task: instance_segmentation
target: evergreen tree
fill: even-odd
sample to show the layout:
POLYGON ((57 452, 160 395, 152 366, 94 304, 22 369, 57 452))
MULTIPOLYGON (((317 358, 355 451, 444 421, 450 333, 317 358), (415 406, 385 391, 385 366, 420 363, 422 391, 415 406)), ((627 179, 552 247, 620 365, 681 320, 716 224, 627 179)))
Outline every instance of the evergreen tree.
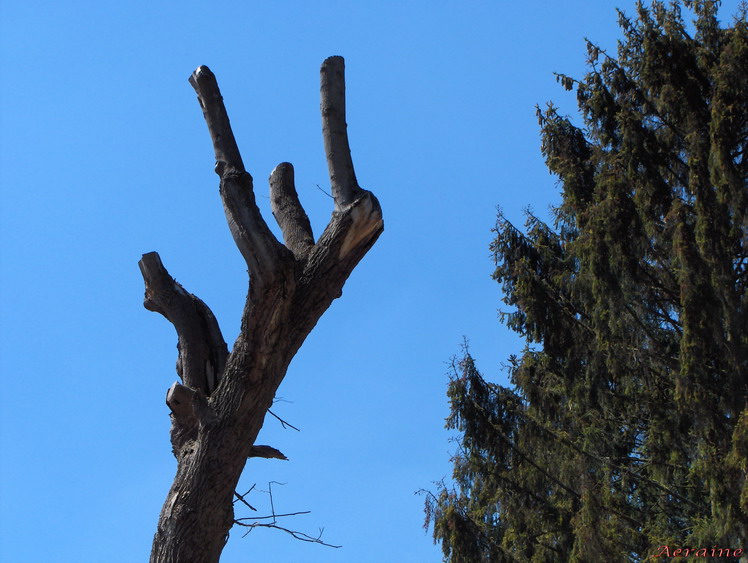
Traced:
POLYGON ((527 340, 521 356, 510 358, 511 389, 484 380, 468 351, 455 366, 448 393, 452 407, 446 426, 459 431, 459 449, 453 460, 455 488, 444 484, 427 499, 426 518, 449 561, 639 561, 657 553, 661 546, 743 548, 748 545, 748 180, 748 33, 745 7, 726 28, 717 21, 718 1, 682 2, 695 15, 695 30, 689 33, 678 3, 638 5, 634 19, 618 14, 623 35, 615 58, 589 43, 589 73, 580 81, 559 74, 561 85, 576 90, 584 127, 577 127, 551 105, 539 113, 543 153, 550 171, 558 177, 563 193, 551 227, 528 212, 524 233, 500 215, 492 248, 497 265, 495 275, 513 312, 503 314, 504 323, 527 340))

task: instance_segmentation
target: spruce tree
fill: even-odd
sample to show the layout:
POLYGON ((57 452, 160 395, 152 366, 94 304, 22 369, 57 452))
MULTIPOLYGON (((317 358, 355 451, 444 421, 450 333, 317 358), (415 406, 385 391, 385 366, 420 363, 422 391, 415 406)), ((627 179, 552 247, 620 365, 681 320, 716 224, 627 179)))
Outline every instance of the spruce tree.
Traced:
POLYGON ((512 312, 501 315, 507 326, 527 340, 521 355, 509 358, 511 389, 483 379, 468 351, 455 364, 448 393, 452 410, 446 426, 459 432, 452 485, 443 484, 427 498, 426 518, 448 561, 639 561, 656 554, 664 546, 690 548, 748 548, 748 160, 748 32, 744 7, 725 28, 717 20, 718 1, 638 4, 634 18, 618 13, 623 36, 614 55, 589 42, 588 72, 581 81, 559 74, 561 86, 576 90, 583 126, 578 126, 551 106, 538 111, 544 157, 563 192, 551 226, 529 213, 523 231, 499 214, 492 250, 497 263, 494 275, 512 312), (686 25, 682 8, 693 14, 694 27, 686 25))

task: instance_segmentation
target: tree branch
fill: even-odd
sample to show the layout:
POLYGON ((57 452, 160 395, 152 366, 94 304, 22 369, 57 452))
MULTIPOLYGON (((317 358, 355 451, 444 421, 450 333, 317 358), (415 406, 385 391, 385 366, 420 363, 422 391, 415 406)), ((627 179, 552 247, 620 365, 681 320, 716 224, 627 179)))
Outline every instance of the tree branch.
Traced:
POLYGON ((321 108, 324 144, 336 211, 340 211, 350 205, 360 196, 362 191, 357 182, 351 156, 347 132, 345 97, 345 77, 344 58, 337 56, 326 58, 321 67, 321 108))
MULTIPOLYGON (((296 539, 304 542, 315 543, 328 547, 337 548, 343 547, 340 545, 335 545, 327 543, 321 540, 321 535, 324 530, 320 530, 320 534, 316 537, 311 536, 307 534, 286 528, 273 523, 264 523, 258 522, 246 523, 238 521, 234 521, 237 525, 249 528, 249 529, 245 534, 245 536, 255 528, 262 527, 275 529, 286 532, 296 539)), ((300 512, 302 513, 289 514, 289 515, 304 514, 306 512, 300 512)), ((275 515, 278 516, 287 516, 285 515, 275 515)))
POLYGON ((278 165, 272 172, 269 180, 270 186, 271 209, 274 216, 283 233, 284 241, 287 248, 293 252, 297 259, 305 256, 314 244, 312 229, 308 218, 298 198, 294 183, 294 169, 292 164, 285 162, 278 165))
POLYGON ((229 228, 240 252, 248 265, 251 280, 254 286, 253 293, 261 292, 263 287, 273 282, 279 272, 281 265, 288 262, 289 252, 274 237, 261 215, 255 200, 252 177, 245 169, 230 124, 220 91, 215 77, 207 66, 200 66, 192 74, 189 80, 197 95, 213 143, 216 160, 215 170, 221 179, 220 191, 229 228))
MULTIPOLYGON (((322 542, 321 537, 324 529, 320 527, 320 532, 318 536, 314 537, 307 534, 286 528, 277 524, 277 519, 283 517, 295 516, 309 514, 311 511, 301 511, 279 514, 275 513, 272 492, 272 482, 268 482, 269 488, 267 492, 269 496, 271 507, 271 515, 244 518, 234 519, 234 524, 248 528, 243 537, 250 533, 254 528, 260 527, 271 528, 283 531, 289 534, 296 539, 306 542, 313 543, 317 543, 329 547, 337 548, 342 547, 322 542), (272 520, 272 522, 260 522, 260 520, 272 520)), ((254 511, 256 510, 245 501, 244 497, 255 487, 254 486, 244 495, 240 495, 234 491, 235 496, 254 511)))
POLYGON ((311 511, 299 511, 297 512, 288 513, 282 514, 276 514, 274 513, 270 515, 262 516, 249 517, 245 518, 240 518, 235 521, 237 524, 247 526, 242 522, 249 520, 264 520, 271 519, 275 520, 276 518, 292 516, 311 514, 311 511))
POLYGON ((264 445, 253 445, 251 449, 248 457, 257 457, 269 459, 275 459, 288 460, 288 458, 281 452, 277 449, 270 446, 264 445))
POLYGON ((269 414, 276 418, 281 424, 284 430, 287 426, 289 427, 299 432, 300 432, 300 429, 296 427, 284 420, 274 413, 269 409, 267 410, 268 414, 269 414))
POLYGON ((231 167, 237 172, 244 172, 245 168, 238 148, 215 76, 207 66, 202 65, 195 70, 188 80, 196 92, 213 142, 216 161, 217 172, 221 177, 224 167, 231 167))
MULTIPOLYGON (((234 494, 237 500, 238 500, 253 511, 257 512, 257 509, 255 508, 246 501, 245 496, 249 494, 255 487, 256 484, 253 484, 253 485, 247 492, 242 495, 235 491, 234 494)), ((237 501, 234 501, 234 505, 235 503, 237 501)))
POLYGON ((207 396, 211 394, 217 385, 224 370, 228 354, 228 350, 215 317, 206 304, 194 295, 189 293, 169 275, 156 251, 142 255, 139 265, 145 284, 144 308, 160 313, 172 323, 177 331, 179 355, 177 371, 186 386, 195 390, 200 390, 207 396))

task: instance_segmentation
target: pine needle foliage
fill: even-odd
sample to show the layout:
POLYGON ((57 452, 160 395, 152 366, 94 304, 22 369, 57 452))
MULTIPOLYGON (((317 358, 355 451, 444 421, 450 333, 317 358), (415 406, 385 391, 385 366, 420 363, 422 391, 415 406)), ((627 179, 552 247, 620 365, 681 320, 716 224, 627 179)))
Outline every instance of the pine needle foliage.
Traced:
POLYGON ((562 87, 576 90, 583 127, 576 126, 551 105, 539 112, 543 156, 562 187, 562 203, 555 209, 552 227, 528 212, 524 230, 515 227, 500 213, 492 246, 496 264, 495 277, 512 312, 503 314, 504 323, 527 340, 522 355, 510 358, 511 389, 485 381, 467 349, 455 366, 448 393, 452 410, 446 426, 459 432, 452 485, 441 484, 426 500, 427 521, 448 562, 643 561, 664 546, 741 548, 748 544, 748 180, 748 31, 745 7, 724 27, 717 20, 717 1, 638 4, 634 18, 618 13, 622 36, 615 57, 589 42, 589 71, 581 81, 560 74, 562 87), (683 10, 695 21, 692 29, 685 24, 683 10))

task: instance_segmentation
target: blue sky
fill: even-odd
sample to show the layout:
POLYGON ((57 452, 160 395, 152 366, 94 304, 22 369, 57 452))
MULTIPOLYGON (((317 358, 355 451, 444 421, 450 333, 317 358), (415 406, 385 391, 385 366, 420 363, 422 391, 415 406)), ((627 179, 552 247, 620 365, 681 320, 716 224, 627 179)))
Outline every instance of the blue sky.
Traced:
MULTIPOLYGON (((634 1, 569 0, 565 2, 322 1, 308 2, 44 2, 9 0, 0 7, 2 82, 0 102, 0 283, 0 402, 0 560, 10 562, 126 562, 147 560, 158 514, 174 474, 165 392, 175 379, 176 334, 167 320, 142 308, 143 286, 137 263, 142 253, 157 250, 172 275, 213 309, 230 346, 236 336, 247 287, 246 267, 230 236, 219 199, 210 138, 187 76, 203 63, 216 73, 246 166, 254 177, 258 201, 271 224, 266 177, 281 160, 295 164, 297 189, 318 236, 329 218, 333 203, 317 186, 329 191, 319 117, 319 66, 327 55, 346 57, 349 135, 359 183, 379 196, 386 230, 301 349, 281 387, 274 412, 302 430, 299 434, 269 417, 258 441, 281 449, 291 461, 251 460, 239 488, 265 490, 272 480, 276 512, 312 511, 287 522, 289 527, 312 534, 324 526, 323 540, 344 546, 338 550, 302 543, 274 530, 233 531, 222 562, 439 562, 440 550, 423 530, 423 499, 413 493, 450 474, 446 391, 448 364, 466 335, 482 370, 495 381, 506 381, 500 365, 522 345, 496 318, 501 299, 488 249, 498 204, 517 225, 528 204, 542 217, 560 195, 541 158, 535 106, 552 99, 566 114, 575 112, 574 96, 556 84, 552 72, 583 75, 586 37, 612 49, 618 36, 615 6, 632 13, 634 1)), ((268 512, 267 495, 256 491, 248 499, 268 512)), ((723 3, 723 20, 734 13, 738 0, 723 3)))

